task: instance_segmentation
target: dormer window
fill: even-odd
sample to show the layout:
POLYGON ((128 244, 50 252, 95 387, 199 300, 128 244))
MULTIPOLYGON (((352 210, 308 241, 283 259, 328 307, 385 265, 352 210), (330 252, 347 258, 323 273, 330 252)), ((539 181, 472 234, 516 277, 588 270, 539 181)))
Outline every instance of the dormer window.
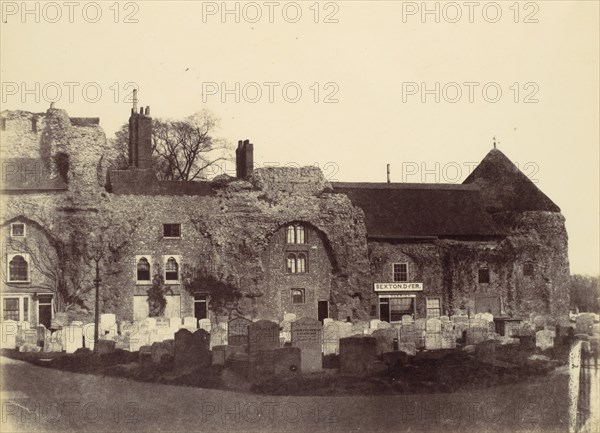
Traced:
POLYGON ((10 228, 10 236, 13 237, 25 237, 26 235, 26 225, 23 223, 11 223, 10 228))
POLYGON ((286 244, 305 244, 306 242, 305 227, 300 224, 289 224, 286 229, 286 244))
POLYGON ((163 237, 166 238, 181 238, 181 224, 177 223, 169 223, 167 224, 163 224, 163 237))

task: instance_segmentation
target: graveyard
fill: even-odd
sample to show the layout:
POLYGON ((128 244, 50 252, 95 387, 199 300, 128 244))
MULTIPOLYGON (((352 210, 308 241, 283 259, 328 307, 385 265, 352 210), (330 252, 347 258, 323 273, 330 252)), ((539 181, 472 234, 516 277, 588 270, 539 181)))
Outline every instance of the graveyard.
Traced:
POLYGON ((547 375, 566 364, 570 348, 576 340, 588 341, 597 357, 600 325, 595 314, 580 314, 574 323, 559 324, 544 316, 537 316, 528 321, 495 319, 488 312, 474 317, 456 316, 414 320, 407 315, 398 325, 375 320, 350 323, 327 319, 320 321, 287 314, 281 323, 264 320, 254 321, 240 317, 218 323, 190 318, 174 319, 148 318, 140 322, 117 322, 113 314, 101 314, 98 343, 94 345, 94 324, 70 323, 53 323, 57 329, 29 328, 26 323, 6 321, 2 323, 3 355, 46 367, 76 372, 121 377, 139 381, 277 395, 319 395, 441 393, 483 388, 521 382, 547 375))

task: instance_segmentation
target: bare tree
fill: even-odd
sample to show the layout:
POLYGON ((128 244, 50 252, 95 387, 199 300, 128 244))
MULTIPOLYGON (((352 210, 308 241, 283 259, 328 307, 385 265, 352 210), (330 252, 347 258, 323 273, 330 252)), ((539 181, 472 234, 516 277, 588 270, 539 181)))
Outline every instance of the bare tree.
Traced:
MULTIPOLYGON (((183 180, 187 181, 208 178, 207 173, 213 173, 218 162, 229 159, 227 153, 232 149, 226 140, 214 136, 219 126, 219 119, 208 110, 203 110, 182 120, 175 120, 153 119, 152 147, 153 157, 153 167, 158 177, 163 180, 183 180)), ((128 125, 124 124, 112 140, 119 156, 117 162, 119 166, 126 166, 127 162, 128 142, 128 125)))

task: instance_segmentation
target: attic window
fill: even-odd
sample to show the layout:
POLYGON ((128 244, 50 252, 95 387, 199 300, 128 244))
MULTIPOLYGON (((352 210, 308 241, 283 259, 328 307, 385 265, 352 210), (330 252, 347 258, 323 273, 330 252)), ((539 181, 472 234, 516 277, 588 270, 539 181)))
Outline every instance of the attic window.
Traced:
POLYGON ((483 284, 489 284, 490 282, 490 277, 489 268, 485 267, 481 268, 479 268, 478 273, 478 283, 483 284))
POLYGON ((523 266, 523 275, 527 277, 532 277, 534 274, 534 264, 531 262, 526 262, 523 266))
POLYGON ((163 224, 163 237, 166 238, 181 238, 181 224, 174 224, 170 223, 172 224, 163 224))
POLYGON ((10 226, 10 236, 13 237, 25 237, 26 235, 26 227, 24 223, 12 223, 10 226))

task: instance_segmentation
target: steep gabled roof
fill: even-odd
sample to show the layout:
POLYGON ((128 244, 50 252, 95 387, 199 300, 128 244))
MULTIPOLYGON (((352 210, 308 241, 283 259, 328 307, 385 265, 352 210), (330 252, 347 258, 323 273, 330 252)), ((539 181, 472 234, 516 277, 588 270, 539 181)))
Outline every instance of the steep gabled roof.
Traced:
POLYGON ((515 211, 543 211, 560 212, 560 208, 546 195, 498 149, 492 149, 463 183, 475 185, 480 188, 486 209, 490 212, 515 211))
POLYGON ((213 195, 214 192, 209 182, 195 181, 162 181, 157 179, 154 173, 151 169, 128 169, 126 170, 110 170, 108 174, 107 185, 107 190, 115 194, 148 195, 181 195, 200 196, 213 195))
POLYGON ((67 184, 61 176, 51 177, 51 174, 41 158, 33 158, 21 157, 19 158, 9 158, 1 160, 0 177, 0 190, 8 192, 14 191, 23 192, 56 191, 63 191, 68 189, 67 184))
POLYGON ((354 205, 363 209, 368 236, 372 238, 398 238, 439 237, 486 237, 504 235, 493 222, 490 216, 485 212, 478 188, 468 185, 392 183, 332 183, 333 191, 346 194, 354 205))

